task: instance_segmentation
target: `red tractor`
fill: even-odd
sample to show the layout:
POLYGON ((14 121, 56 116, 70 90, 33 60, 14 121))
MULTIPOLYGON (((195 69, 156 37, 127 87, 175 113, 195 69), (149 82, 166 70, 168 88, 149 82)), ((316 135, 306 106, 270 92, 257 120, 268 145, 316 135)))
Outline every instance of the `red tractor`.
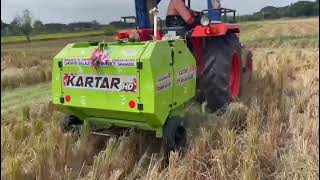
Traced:
MULTIPOLYGON (((156 39, 159 40, 168 35, 178 37, 184 39, 189 49, 194 56, 197 62, 197 100, 213 112, 225 108, 229 103, 240 95, 242 87, 249 81, 252 73, 252 52, 240 43, 239 38, 240 29, 236 21, 236 11, 224 8, 212 9, 212 0, 208 0, 208 9, 202 11, 198 13, 199 24, 192 28, 187 28, 180 22, 166 22, 166 27, 158 26, 156 21, 152 21, 150 14, 153 5, 160 2, 160 0, 156 2, 145 0, 135 0, 136 6, 136 17, 132 16, 128 17, 123 17, 125 21, 129 18, 134 19, 136 23, 136 29, 140 36, 140 41, 148 41, 156 39), (155 28, 157 33, 154 33, 155 28)), ((129 37, 133 30, 126 30, 118 32, 118 39, 129 37)), ((190 0, 188 0, 187 5, 190 9, 190 0)))

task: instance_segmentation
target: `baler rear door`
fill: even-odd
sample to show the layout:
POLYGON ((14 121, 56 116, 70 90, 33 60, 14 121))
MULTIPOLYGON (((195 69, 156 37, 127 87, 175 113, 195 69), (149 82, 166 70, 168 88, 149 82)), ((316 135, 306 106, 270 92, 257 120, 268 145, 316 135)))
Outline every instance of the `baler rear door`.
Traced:
POLYGON ((128 119, 136 121, 140 121, 141 120, 137 106, 140 103, 139 98, 139 71, 137 67, 140 57, 146 47, 146 43, 127 43, 123 44, 115 43, 105 47, 105 52, 107 56, 107 61, 103 63, 96 69, 90 65, 92 61, 88 59, 97 46, 79 47, 75 46, 69 50, 68 55, 72 58, 63 58, 63 68, 61 68, 63 79, 62 90, 62 94, 65 98, 64 106, 78 107, 76 109, 80 109, 85 116, 103 117, 121 119, 128 119))

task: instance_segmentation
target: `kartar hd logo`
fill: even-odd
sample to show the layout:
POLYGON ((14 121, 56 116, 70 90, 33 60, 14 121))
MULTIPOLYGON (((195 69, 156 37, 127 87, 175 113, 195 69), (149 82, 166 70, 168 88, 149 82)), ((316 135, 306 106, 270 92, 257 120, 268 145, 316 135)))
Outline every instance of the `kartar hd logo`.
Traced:
POLYGON ((69 88, 86 89, 90 89, 106 91, 115 91, 122 92, 120 91, 131 92, 136 92, 138 87, 137 82, 136 76, 115 76, 111 75, 107 76, 89 75, 71 74, 70 74, 64 74, 63 83, 64 81, 64 87, 69 88))

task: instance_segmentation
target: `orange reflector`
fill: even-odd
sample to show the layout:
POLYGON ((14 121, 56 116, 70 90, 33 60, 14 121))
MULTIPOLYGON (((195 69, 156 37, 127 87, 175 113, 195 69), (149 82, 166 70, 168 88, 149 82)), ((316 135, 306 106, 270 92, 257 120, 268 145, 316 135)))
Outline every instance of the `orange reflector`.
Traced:
POLYGON ((215 28, 211 28, 211 33, 214 34, 218 34, 219 33, 219 29, 215 28))

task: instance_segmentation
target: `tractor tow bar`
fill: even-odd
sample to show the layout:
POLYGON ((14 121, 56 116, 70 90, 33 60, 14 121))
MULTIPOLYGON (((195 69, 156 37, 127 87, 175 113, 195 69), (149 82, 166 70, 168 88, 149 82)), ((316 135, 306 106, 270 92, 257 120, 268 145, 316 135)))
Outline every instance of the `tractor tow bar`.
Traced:
POLYGON ((94 135, 95 135, 108 137, 112 137, 112 135, 110 134, 101 133, 97 132, 89 132, 94 135))

